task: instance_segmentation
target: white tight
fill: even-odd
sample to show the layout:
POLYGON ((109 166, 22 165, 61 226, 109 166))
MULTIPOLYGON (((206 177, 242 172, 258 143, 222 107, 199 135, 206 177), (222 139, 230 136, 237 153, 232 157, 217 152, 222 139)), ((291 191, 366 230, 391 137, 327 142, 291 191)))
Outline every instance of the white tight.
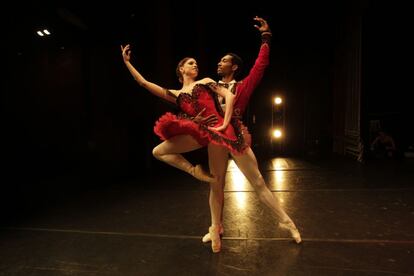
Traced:
MULTIPOLYGON (((280 222, 292 221, 281 206, 277 197, 275 197, 267 186, 262 175, 259 170, 256 158, 250 146, 243 155, 236 155, 232 154, 233 159, 241 171, 253 187, 258 195, 260 200, 269 208, 280 222)), ((216 181, 210 184, 210 189, 209 202, 211 214, 211 219, 212 225, 222 224, 222 217, 224 198, 224 191, 225 177, 227 168, 228 156, 228 151, 225 147, 209 144, 208 148, 210 173, 215 176, 216 181)), ((179 135, 171 138, 161 143, 153 149, 153 153, 154 157, 173 166, 186 172, 191 173, 193 165, 180 154, 198 149, 202 147, 191 135, 179 135)))
MULTIPOLYGON (((243 155, 236 155, 232 154, 233 159, 240 170, 254 188, 259 197, 260 201, 268 207, 279 221, 283 222, 292 221, 286 213, 281 206, 277 197, 275 197, 266 184, 263 177, 258 168, 258 164, 255 156, 250 146, 243 155)), ((210 172, 216 177, 216 183, 211 183, 210 188, 210 196, 209 198, 211 214, 212 225, 221 224, 223 219, 222 216, 223 211, 224 195, 225 176, 227 168, 228 154, 228 150, 222 147, 211 144, 208 147, 210 172)))

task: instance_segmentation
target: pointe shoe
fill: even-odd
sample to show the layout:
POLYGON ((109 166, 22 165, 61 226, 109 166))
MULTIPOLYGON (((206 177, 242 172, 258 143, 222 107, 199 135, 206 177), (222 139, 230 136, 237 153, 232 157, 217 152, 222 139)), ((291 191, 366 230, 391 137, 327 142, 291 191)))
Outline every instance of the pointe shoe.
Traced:
POLYGON ((212 176, 208 174, 203 170, 201 165, 199 164, 194 167, 193 176, 199 180, 201 181, 208 182, 214 182, 215 180, 212 176))
POLYGON ((221 239, 219 233, 219 226, 210 226, 209 228, 209 232, 211 239, 211 246, 213 253, 217 253, 221 251, 221 239))
POLYGON ((298 244, 302 242, 301 237, 299 232, 295 225, 292 221, 287 221, 289 222, 280 222, 279 225, 280 228, 287 230, 290 232, 291 236, 295 241, 298 244))
MULTIPOLYGON (((205 243, 211 242, 211 240, 210 233, 208 233, 204 235, 202 239, 202 242, 205 243)), ((220 225, 219 228, 219 234, 221 238, 224 232, 224 229, 222 225, 220 225)))

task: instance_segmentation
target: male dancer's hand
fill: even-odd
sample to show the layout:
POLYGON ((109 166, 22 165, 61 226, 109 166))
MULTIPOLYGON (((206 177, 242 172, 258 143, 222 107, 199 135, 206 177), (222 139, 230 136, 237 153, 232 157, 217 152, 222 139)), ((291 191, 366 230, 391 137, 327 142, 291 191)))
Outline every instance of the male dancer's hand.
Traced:
POLYGON ((204 124, 208 126, 214 126, 217 122, 218 120, 216 115, 214 114, 212 114, 206 117, 204 117, 201 115, 205 112, 206 108, 203 108, 193 119, 193 121, 198 124, 204 124))
POLYGON ((252 18, 259 23, 260 23, 260 27, 259 25, 254 25, 254 27, 255 27, 261 32, 259 33, 267 32, 271 32, 269 25, 268 26, 267 21, 260 17, 256 16, 257 17, 252 18))
POLYGON ((227 124, 225 127, 225 125, 221 125, 216 127, 210 127, 209 125, 208 129, 212 131, 220 132, 225 130, 227 128, 227 124))

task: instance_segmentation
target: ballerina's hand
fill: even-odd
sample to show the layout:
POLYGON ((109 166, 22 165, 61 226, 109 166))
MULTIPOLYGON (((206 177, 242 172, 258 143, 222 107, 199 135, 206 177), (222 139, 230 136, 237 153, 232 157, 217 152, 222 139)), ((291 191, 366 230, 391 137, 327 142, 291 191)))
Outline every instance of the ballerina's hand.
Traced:
POLYGON ((128 43, 125 47, 122 44, 121 46, 121 50, 124 62, 129 62, 131 57, 130 56, 131 53, 130 46, 128 43))

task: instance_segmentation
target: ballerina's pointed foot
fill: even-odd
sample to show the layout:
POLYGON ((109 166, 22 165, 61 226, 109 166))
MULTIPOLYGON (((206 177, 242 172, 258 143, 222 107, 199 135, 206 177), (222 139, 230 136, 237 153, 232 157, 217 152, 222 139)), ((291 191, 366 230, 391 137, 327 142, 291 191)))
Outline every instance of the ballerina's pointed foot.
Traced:
POLYGON ((209 233, 211 240, 211 246, 213 253, 217 253, 221 251, 221 238, 219 233, 220 229, 220 226, 216 225, 214 225, 209 227, 209 233))
POLYGON ((201 165, 199 164, 194 167, 194 171, 193 176, 199 180, 202 181, 210 183, 215 181, 214 177, 207 173, 203 170, 201 165))
MULTIPOLYGON (((211 242, 211 238, 210 233, 207 233, 203 236, 202 241, 204 243, 206 243, 211 242)), ((220 225, 219 228, 219 234, 221 238, 224 232, 224 229, 222 225, 220 225)))
POLYGON ((301 236, 298 229, 297 229, 295 225, 292 221, 287 221, 289 222, 280 222, 279 225, 282 229, 288 230, 291 236, 297 244, 301 243, 302 241, 301 236))

